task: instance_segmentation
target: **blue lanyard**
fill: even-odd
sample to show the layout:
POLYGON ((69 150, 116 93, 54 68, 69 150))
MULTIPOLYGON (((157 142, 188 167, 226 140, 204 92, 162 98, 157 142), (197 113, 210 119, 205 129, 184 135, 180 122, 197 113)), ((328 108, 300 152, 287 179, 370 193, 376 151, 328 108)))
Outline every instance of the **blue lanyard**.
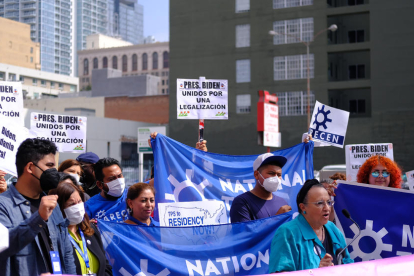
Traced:
POLYGON ((88 257, 86 244, 83 232, 79 229, 80 234, 81 236, 83 247, 83 253, 80 248, 76 242, 70 234, 69 235, 70 240, 73 245, 77 251, 82 257, 84 260, 86 266, 90 273, 89 259, 88 257))

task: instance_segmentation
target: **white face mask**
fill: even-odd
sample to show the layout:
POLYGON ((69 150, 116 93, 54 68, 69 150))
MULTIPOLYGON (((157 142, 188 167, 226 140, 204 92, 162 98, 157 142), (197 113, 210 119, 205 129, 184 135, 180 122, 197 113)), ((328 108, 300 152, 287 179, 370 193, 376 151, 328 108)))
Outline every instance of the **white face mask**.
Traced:
POLYGON ((83 202, 82 202, 75 205, 69 207, 65 209, 64 210, 66 217, 69 221, 71 226, 72 225, 77 225, 83 221, 85 213, 84 204, 83 202))
POLYGON ((108 187, 109 191, 106 193, 114 197, 119 197, 123 194, 125 187, 125 179, 123 178, 118 178, 108 183, 106 183, 108 187))
POLYGON ((77 183, 75 184, 79 185, 80 184, 79 180, 80 182, 80 176, 78 174, 74 174, 70 173, 69 175, 70 175, 76 179, 77 183))
POLYGON ((264 179, 263 184, 261 184, 263 188, 267 191, 272 193, 277 191, 280 183, 280 180, 278 176, 266 178, 266 180, 260 173, 259 171, 260 176, 264 179))

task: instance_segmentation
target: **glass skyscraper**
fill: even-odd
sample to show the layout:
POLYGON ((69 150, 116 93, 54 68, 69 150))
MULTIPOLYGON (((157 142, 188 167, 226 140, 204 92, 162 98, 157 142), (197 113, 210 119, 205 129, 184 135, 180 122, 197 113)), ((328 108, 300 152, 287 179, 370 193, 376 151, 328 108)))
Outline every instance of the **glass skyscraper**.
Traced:
POLYGON ((31 39, 36 42, 40 42, 41 50, 41 70, 48 72, 73 76, 73 19, 72 4, 70 0, 27 0, 23 1, 15 0, 0 0, 0 16, 13 20, 29 24, 31 28, 31 39))

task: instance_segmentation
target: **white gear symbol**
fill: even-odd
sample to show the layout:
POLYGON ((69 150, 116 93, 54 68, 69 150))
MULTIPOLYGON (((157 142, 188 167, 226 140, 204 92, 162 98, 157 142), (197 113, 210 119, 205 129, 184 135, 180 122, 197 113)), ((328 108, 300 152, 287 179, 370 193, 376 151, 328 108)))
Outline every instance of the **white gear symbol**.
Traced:
MULTIPOLYGON (((134 276, 165 276, 170 275, 170 270, 169 272, 168 268, 163 269, 162 271, 157 274, 153 274, 147 271, 148 269, 148 259, 141 259, 140 262, 140 266, 141 272, 138 273, 134 276)), ((122 267, 119 271, 120 274, 124 276, 132 276, 126 269, 122 267)))
POLYGON ((99 219, 105 216, 105 212, 106 214, 105 210, 101 210, 97 212, 96 217, 97 218, 99 219))
POLYGON ((205 198, 204 193, 204 189, 208 186, 212 186, 212 185, 207 179, 203 180, 200 184, 196 184, 191 181, 191 179, 193 175, 193 170, 187 168, 186 173, 186 180, 179 182, 178 181, 174 176, 170 174, 168 178, 170 182, 175 188, 173 194, 165 193, 165 199, 175 201, 173 202, 178 202, 179 200, 179 195, 182 190, 187 187, 191 187, 194 188, 197 193, 201 196, 202 200, 203 201, 207 201, 209 200, 205 198))
MULTIPOLYGON (((350 254, 350 258, 354 259, 359 256, 363 261, 378 259, 382 259, 380 253, 383 251, 387 251, 391 252, 393 247, 392 244, 385 244, 381 241, 383 237, 389 233, 384 227, 378 232, 373 231, 373 220, 366 220, 366 228, 363 230, 361 230, 361 234, 352 244, 353 250, 350 254), (362 251, 359 247, 359 242, 362 238, 367 236, 372 238, 375 240, 376 246, 374 250, 370 253, 366 253, 362 251)), ((358 227, 353 223, 350 227, 352 231, 353 231, 355 235, 358 233, 358 227)), ((347 242, 350 242, 352 239, 347 238, 347 242)))

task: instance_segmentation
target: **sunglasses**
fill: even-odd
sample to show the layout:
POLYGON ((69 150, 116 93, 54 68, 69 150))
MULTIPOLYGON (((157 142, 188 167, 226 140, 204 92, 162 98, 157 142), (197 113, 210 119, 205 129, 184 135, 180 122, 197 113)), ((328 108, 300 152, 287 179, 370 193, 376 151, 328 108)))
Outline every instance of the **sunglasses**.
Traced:
MULTIPOLYGON (((372 176, 376 178, 379 177, 380 173, 381 172, 375 171, 371 173, 372 176)), ((385 171, 383 171, 382 174, 383 177, 385 178, 389 176, 390 174, 389 172, 385 171)))

